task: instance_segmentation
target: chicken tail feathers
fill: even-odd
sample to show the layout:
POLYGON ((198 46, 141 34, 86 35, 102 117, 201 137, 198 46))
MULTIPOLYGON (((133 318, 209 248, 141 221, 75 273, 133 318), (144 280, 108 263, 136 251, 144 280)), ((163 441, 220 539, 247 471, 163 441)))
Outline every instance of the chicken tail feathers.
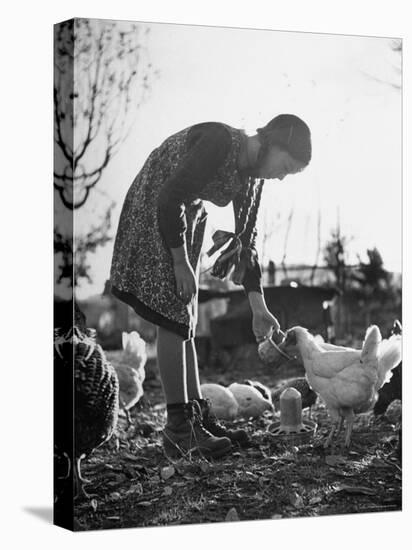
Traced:
POLYGON ((389 339, 383 340, 379 347, 378 358, 378 389, 390 380, 392 374, 392 370, 400 364, 402 357, 402 340, 400 335, 392 335, 389 339))
POLYGON ((378 356, 378 347, 381 342, 382 338, 379 328, 375 325, 371 325, 366 332, 365 338, 362 349, 361 358, 361 362, 364 363, 371 361, 376 361, 378 356))

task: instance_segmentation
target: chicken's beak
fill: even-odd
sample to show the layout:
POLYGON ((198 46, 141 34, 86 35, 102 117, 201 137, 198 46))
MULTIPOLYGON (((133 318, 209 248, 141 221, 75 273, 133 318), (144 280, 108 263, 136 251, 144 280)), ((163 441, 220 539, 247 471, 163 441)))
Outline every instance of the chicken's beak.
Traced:
POLYGON ((285 347, 290 346, 296 346, 297 344, 296 332, 294 330, 290 330, 286 332, 286 337, 284 341, 284 343, 285 347))

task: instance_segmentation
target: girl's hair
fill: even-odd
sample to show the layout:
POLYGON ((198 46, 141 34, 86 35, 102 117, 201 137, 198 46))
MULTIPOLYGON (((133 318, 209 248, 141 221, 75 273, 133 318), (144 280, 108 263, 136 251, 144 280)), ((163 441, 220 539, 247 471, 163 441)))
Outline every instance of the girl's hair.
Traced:
POLYGON ((309 163, 312 155, 311 138, 310 130, 306 123, 297 116, 289 114, 283 114, 276 117, 263 127, 256 129, 262 146, 259 151, 258 159, 261 159, 267 152, 270 147, 275 145, 287 152, 296 160, 301 161, 306 167, 309 163))
POLYGON ((254 184, 255 182, 254 178, 249 178, 248 182, 247 191, 244 196, 243 201, 239 204, 235 204, 235 231, 241 240, 244 246, 255 245, 256 232, 257 214, 260 204, 264 180, 260 179, 258 184, 254 184))
MULTIPOLYGON (((242 197, 237 196, 233 200, 235 219, 235 233, 242 243, 242 251, 238 262, 232 257, 222 262, 218 259, 214 266, 212 274, 223 279, 235 262, 236 279, 241 281, 245 273, 245 269, 252 266, 257 256, 255 247, 256 243, 256 233, 257 215, 261 199, 264 179, 260 179, 256 184, 254 177, 248 177, 246 191, 242 197)), ((311 159, 311 137, 309 127, 298 116, 287 114, 282 114, 271 120, 265 127, 256 129, 261 143, 258 155, 258 162, 264 157, 271 146, 275 145, 287 152, 295 159, 307 166, 311 159)), ((234 239, 221 255, 222 256, 236 246, 234 239)))

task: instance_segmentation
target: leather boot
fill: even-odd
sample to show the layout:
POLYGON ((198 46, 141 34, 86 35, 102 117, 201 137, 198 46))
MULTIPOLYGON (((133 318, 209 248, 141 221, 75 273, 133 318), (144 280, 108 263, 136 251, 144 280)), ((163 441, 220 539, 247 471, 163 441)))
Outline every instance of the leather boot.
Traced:
POLYGON ((189 453, 194 453, 202 455, 208 458, 217 458, 223 456, 231 450, 231 440, 225 437, 216 437, 209 432, 203 427, 199 413, 193 403, 189 402, 190 403, 173 406, 173 408, 168 407, 168 418, 166 426, 163 432, 163 443, 165 452, 168 456, 177 458, 185 455, 189 453))
POLYGON ((250 443, 250 439, 246 431, 242 429, 237 429, 237 430, 225 428, 219 421, 211 409, 211 403, 209 399, 197 399, 194 400, 197 404, 201 413, 203 426, 212 434, 217 437, 225 437, 230 439, 232 443, 237 443, 242 446, 246 446, 250 443))

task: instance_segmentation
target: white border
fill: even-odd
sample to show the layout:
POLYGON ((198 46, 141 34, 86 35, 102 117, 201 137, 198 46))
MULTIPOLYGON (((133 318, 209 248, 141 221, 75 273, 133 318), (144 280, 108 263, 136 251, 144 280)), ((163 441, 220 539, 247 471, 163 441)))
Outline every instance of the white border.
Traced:
MULTIPOLYGON (((15 548, 28 544, 32 547, 89 548, 91 544, 103 549, 135 544, 149 549, 157 547, 203 549, 211 546, 245 548, 261 545, 279 548, 358 548, 366 544, 371 548, 405 548, 410 507, 406 499, 406 512, 333 517, 284 521, 264 521, 233 524, 105 531, 74 535, 52 526, 24 510, 31 507, 50 507, 52 496, 51 459, 52 377, 51 348, 52 320, 52 102, 52 23, 76 16, 260 28, 283 30, 404 37, 404 134, 408 134, 408 100, 410 76, 410 19, 406 1, 377 2, 373 1, 258 1, 144 1, 73 0, 67 3, 15 1, 2 10, 2 121, 3 156, 1 174, 3 204, 1 220, 2 251, 2 292, 7 307, 0 310, 2 323, 1 352, 2 420, 2 457, 4 478, 1 489, 3 548, 15 548)), ((406 238, 404 238, 404 325, 408 336, 410 300, 409 284, 410 256, 406 257, 406 238)), ((410 194, 406 188, 407 142, 404 138, 404 236, 411 232, 405 210, 410 194)), ((408 496, 409 468, 404 475, 404 494, 408 496)), ((405 368, 405 387, 410 386, 410 375, 405 368)), ((409 348, 406 344, 404 363, 409 358, 409 348)), ((406 422, 410 425, 409 409, 406 422)), ((404 438, 410 440, 404 428, 404 438)))

